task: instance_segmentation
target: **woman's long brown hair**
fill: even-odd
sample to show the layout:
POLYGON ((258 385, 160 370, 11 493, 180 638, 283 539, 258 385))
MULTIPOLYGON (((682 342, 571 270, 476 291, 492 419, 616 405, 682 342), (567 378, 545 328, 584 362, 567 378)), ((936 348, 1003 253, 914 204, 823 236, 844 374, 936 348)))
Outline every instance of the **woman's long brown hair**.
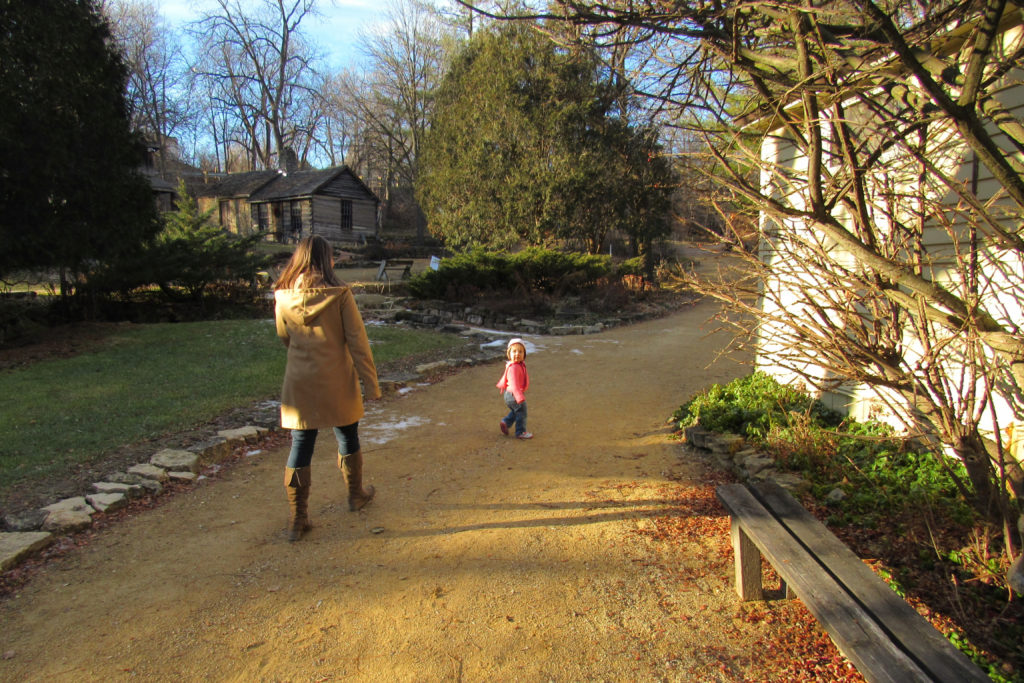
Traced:
POLYGON ((297 283, 304 289, 331 286, 341 286, 341 282, 334 273, 332 265, 332 248, 324 238, 318 235, 314 235, 301 239, 294 253, 275 283, 274 289, 294 289, 297 283))

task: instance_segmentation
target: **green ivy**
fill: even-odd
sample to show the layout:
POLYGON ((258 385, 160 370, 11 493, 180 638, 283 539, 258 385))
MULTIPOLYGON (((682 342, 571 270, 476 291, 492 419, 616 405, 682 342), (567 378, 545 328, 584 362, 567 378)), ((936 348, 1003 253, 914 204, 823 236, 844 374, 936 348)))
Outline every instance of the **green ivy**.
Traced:
POLYGON ((681 406, 673 416, 681 428, 698 424, 711 431, 736 433, 773 456, 780 466, 801 473, 810 480, 815 497, 823 500, 830 491, 840 487, 847 496, 833 504, 832 522, 839 524, 853 523, 870 528, 876 526, 880 516, 921 505, 940 509, 956 521, 966 523, 973 517, 970 508, 962 498, 950 474, 951 470, 962 482, 967 480, 962 463, 927 450, 916 450, 911 442, 898 436, 889 425, 875 421, 862 422, 846 419, 804 392, 781 384, 763 372, 756 372, 723 385, 714 385, 681 406))

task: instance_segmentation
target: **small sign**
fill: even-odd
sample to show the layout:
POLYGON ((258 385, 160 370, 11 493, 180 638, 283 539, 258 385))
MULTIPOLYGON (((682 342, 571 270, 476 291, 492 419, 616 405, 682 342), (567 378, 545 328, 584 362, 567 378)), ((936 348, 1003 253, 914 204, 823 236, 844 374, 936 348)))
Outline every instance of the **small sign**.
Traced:
POLYGON ((439 270, 441 259, 436 256, 431 256, 429 265, 430 269, 435 271, 439 270))

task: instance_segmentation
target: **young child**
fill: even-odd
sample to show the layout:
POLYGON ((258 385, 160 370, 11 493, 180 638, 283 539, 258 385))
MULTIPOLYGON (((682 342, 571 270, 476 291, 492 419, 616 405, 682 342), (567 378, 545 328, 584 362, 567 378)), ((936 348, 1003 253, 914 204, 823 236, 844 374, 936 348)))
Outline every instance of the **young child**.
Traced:
POLYGON ((501 420, 499 425, 502 433, 508 436, 510 427, 514 424, 516 438, 523 439, 532 439, 534 435, 526 430, 527 410, 525 393, 529 385, 529 380, 525 362, 526 349, 523 340, 518 338, 514 338, 509 341, 506 352, 507 361, 502 377, 496 386, 503 395, 504 401, 510 412, 501 420))

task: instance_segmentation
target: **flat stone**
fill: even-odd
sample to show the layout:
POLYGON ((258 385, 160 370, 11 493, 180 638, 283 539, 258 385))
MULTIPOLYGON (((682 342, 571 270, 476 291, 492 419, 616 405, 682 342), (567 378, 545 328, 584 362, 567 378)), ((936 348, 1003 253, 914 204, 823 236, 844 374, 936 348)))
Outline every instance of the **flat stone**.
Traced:
POLYGON ((771 458, 762 454, 755 454, 744 459, 741 466, 743 470, 747 472, 750 476, 754 476, 764 470, 774 467, 775 461, 771 458))
POLYGON ((153 455, 150 460, 150 464, 164 469, 170 471, 185 471, 198 472, 199 466, 199 455, 191 451, 168 449, 164 449, 153 455))
POLYGON ((86 496, 86 499, 93 508, 99 512, 111 512, 126 507, 128 500, 126 495, 122 493, 97 493, 86 496))
POLYGON ((266 429, 262 429, 252 425, 248 425, 243 427, 232 429, 218 431, 218 436, 228 439, 235 439, 248 440, 258 438, 266 429))
POLYGON ((84 496, 79 496, 65 499, 41 508, 41 509, 47 513, 71 511, 70 512, 84 511, 90 513, 94 510, 86 500, 84 496))
POLYGON ((140 463, 129 468, 127 473, 136 475, 144 478, 161 482, 166 481, 168 477, 166 470, 149 463, 140 463))
MULTIPOLYGON (((83 510, 59 510, 48 513, 42 527, 43 531, 50 531, 56 533, 69 533, 81 530, 90 527, 92 522, 90 513, 83 510)), ((94 512, 90 505, 89 509, 94 512)))
POLYGON ((836 488, 832 489, 825 497, 826 502, 831 503, 836 503, 844 500, 847 496, 846 492, 841 488, 836 488))
POLYGON ((551 327, 549 331, 551 335, 560 336, 579 335, 583 333, 583 327, 576 325, 564 325, 551 327))
POLYGON ((698 424, 684 429, 685 438, 687 443, 698 448, 705 448, 709 437, 712 434, 698 424))
POLYGON ((5 515, 3 520, 6 528, 12 532, 29 532, 38 530, 42 525, 48 513, 47 511, 34 509, 17 513, 13 513, 5 515))
POLYGON ((796 474, 785 472, 783 473, 775 473, 771 478, 772 480, 791 493, 795 495, 801 494, 809 490, 810 486, 809 482, 796 474))
POLYGON ((601 333, 604 329, 604 325, 601 323, 597 323, 592 325, 584 326, 581 332, 586 335, 601 333))
POLYGON ((121 494, 128 498, 137 498, 143 496, 146 490, 141 485, 117 482, 96 482, 92 484, 94 492, 100 494, 121 494))
POLYGON ((198 477, 198 475, 192 472, 180 471, 169 471, 168 474, 171 481, 185 481, 190 482, 195 481, 198 477))
POLYGON ((778 473, 774 467, 768 467, 753 473, 745 471, 741 472, 741 477, 745 478, 745 479, 759 482, 771 480, 774 480, 778 473))
MULTIPOLYGON (((159 494, 162 490, 162 485, 159 481, 131 473, 116 472, 108 477, 112 482, 124 483, 140 487, 145 491, 154 495, 159 494)), ((162 473, 166 476, 166 472, 162 473)))
POLYGON ((54 535, 47 532, 33 531, 31 532, 10 532, 0 533, 0 571, 4 571, 16 565, 29 555, 45 547, 54 541, 54 535))
POLYGON ((428 375, 432 373, 439 372, 448 369, 449 365, 448 361, 444 360, 419 365, 415 367, 415 372, 419 375, 428 375))
POLYGON ((734 453, 742 448, 745 442, 742 436, 734 434, 713 434, 707 438, 705 447, 714 451, 726 453, 734 453))
POLYGON ((232 441, 226 438, 219 436, 192 446, 193 451, 197 453, 203 462, 218 462, 226 458, 231 455, 232 445, 232 441))

